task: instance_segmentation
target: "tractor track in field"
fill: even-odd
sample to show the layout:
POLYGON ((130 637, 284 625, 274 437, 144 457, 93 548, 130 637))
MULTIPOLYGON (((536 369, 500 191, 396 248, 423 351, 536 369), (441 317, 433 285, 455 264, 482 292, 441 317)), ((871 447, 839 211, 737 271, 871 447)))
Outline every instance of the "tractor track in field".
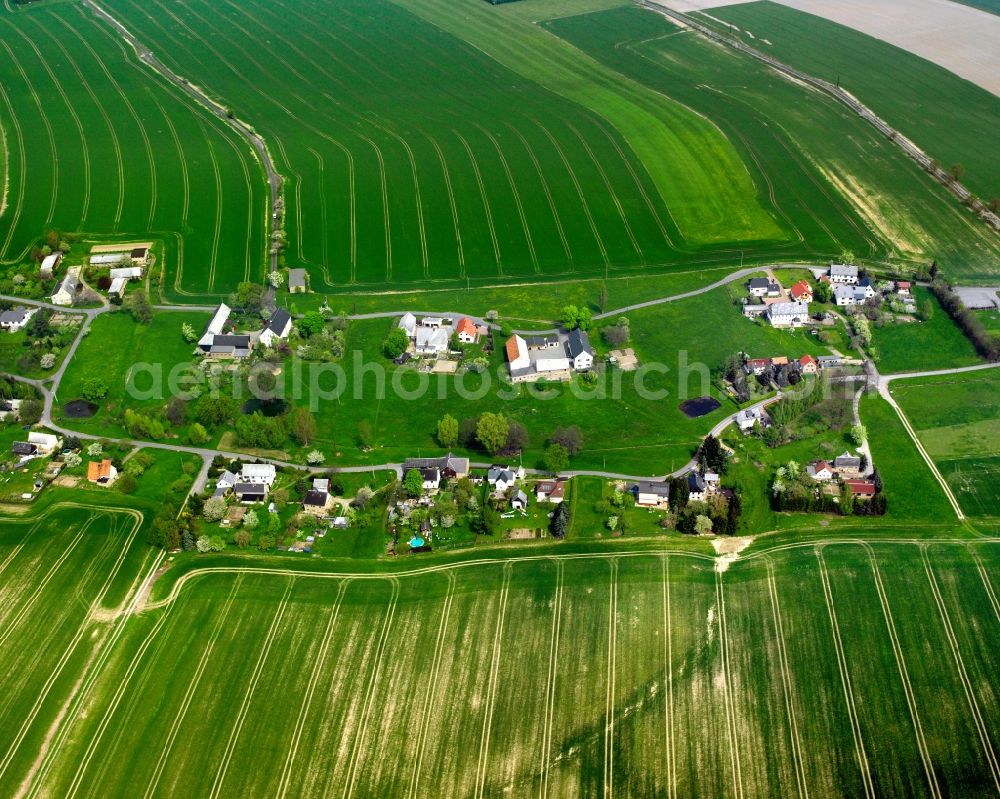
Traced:
POLYGON ((912 723, 916 742, 931 795, 937 799, 942 799, 941 789, 937 779, 916 701, 916 696, 906 663, 904 650, 900 642, 888 598, 885 591, 877 561, 873 550, 869 545, 861 543, 869 559, 877 595, 879 600, 912 723))
POLYGON ((798 792, 801 799, 808 799, 805 770, 802 754, 802 747, 792 697, 793 693, 791 671, 789 667, 785 641, 784 627, 777 590, 773 562, 767 559, 768 584, 774 629, 778 653, 778 664, 782 679, 782 686, 787 719, 789 726, 789 739, 798 792))
POLYGON ((408 799, 417 799, 425 752, 431 721, 431 712, 434 699, 437 695, 440 671, 443 660, 444 646, 456 585, 454 573, 448 573, 448 588, 442 611, 428 678, 428 689, 425 694, 415 746, 415 761, 407 795, 408 799))
POLYGON ((735 799, 743 799, 744 794, 740 750, 740 737, 734 693, 735 689, 731 666, 725 603, 725 593, 723 583, 723 573, 716 568, 715 575, 717 605, 719 609, 719 623, 720 655, 724 678, 724 700, 727 722, 727 731, 734 792, 735 799))
POLYGON ((609 605, 608 614, 609 622, 607 652, 607 676, 604 733, 604 753, 603 796, 609 799, 613 798, 614 786, 614 748, 616 677, 618 602, 618 560, 612 557, 609 561, 609 605))
POLYGON ((990 737, 990 732, 975 694, 975 690, 959 645, 950 616, 929 559, 926 545, 921 550, 923 565, 955 663, 957 673, 963 688, 974 724, 998 794, 1000 796, 1000 765, 990 737))
POLYGON ((661 586, 663 619, 665 690, 664 726, 667 745, 667 799, 677 799, 676 742, 674 712, 674 688, 672 631, 672 613, 669 576, 670 555, 662 555, 661 560, 662 588, 661 586))
POLYGON ((312 705, 322 666, 326 661, 336 624, 339 618, 343 597, 350 582, 349 578, 340 582, 320 644, 316 665, 312 670, 304 693, 281 775, 276 795, 283 798, 287 795, 295 761, 301 743, 304 727, 312 705))
POLYGON ((489 744, 498 683, 502 650, 502 639, 507 607, 512 570, 512 564, 508 562, 503 565, 503 580, 498 605, 498 609, 492 648, 490 668, 487 683, 486 697, 484 704, 483 722, 479 747, 475 787, 475 799, 483 799, 485 793, 489 760, 489 744))
POLYGON ((556 688, 558 673, 558 657, 565 575, 563 562, 556 562, 556 584, 553 601, 553 614, 550 640, 548 668, 546 678, 545 709, 542 734, 540 768, 540 799, 547 799, 551 763, 552 731, 554 724, 556 688))
POLYGON ((242 580, 236 580, 231 589, 210 637, 208 646, 204 649, 190 678, 180 706, 174 716, 155 768, 144 793, 144 799, 150 799, 154 795, 167 764, 181 727, 186 717, 196 690, 200 683, 206 667, 231 610, 234 599, 242 584, 242 580))
POLYGON ((289 596, 296 581, 289 580, 261 648, 253 669, 227 742, 222 759, 217 770, 208 799, 218 799, 249 710, 256 687, 264 670, 264 665, 269 655, 289 603, 289 596))
POLYGON ((359 772, 359 765, 374 705, 375 696, 378 690, 388 642, 399 598, 400 588, 399 581, 392 577, 392 594, 382 624, 375 655, 375 661, 369 678, 365 696, 362 705, 356 731, 354 731, 345 783, 342 795, 343 799, 349 799, 353 796, 359 772))
POLYGON ((839 672, 859 770, 866 799, 875 799, 876 793, 866 750, 854 693, 849 664, 847 662, 836 610, 836 603, 833 596, 826 567, 822 546, 816 546, 815 551, 825 602, 830 623, 839 672))

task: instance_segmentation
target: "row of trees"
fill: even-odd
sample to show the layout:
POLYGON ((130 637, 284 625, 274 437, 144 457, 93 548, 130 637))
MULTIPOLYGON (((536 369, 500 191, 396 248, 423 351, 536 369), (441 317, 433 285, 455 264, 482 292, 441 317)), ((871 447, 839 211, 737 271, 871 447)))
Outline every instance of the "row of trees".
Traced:
POLYGON ((938 280, 933 283, 931 289, 941 305, 962 331, 970 340, 980 355, 990 361, 1000 361, 1000 335, 990 333, 976 315, 966 307, 960 298, 944 280, 938 280))
MULTIPOLYGON (((475 418, 467 418, 460 422, 450 414, 444 416, 437 422, 436 437, 441 447, 450 448, 460 444, 467 448, 480 447, 490 455, 516 455, 529 445, 528 432, 522 424, 500 413, 486 412, 475 418)), ((546 468, 553 472, 564 471, 570 460, 581 451, 583 444, 583 435, 577 426, 557 426, 546 442, 545 459, 546 468)))

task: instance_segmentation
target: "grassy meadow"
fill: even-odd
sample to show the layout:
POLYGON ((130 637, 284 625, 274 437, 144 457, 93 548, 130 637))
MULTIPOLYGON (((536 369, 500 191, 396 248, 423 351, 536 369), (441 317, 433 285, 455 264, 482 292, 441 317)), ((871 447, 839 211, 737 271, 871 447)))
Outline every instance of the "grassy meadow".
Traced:
POLYGON ((106 24, 97 21, 82 4, 54 3, 0 14, 0 69, 5 77, 0 93, 0 128, 4 145, 6 192, 0 215, 0 262, 21 261, 49 227, 67 234, 97 233, 121 238, 157 236, 171 241, 171 258, 163 289, 172 297, 225 294, 240 280, 262 278, 267 247, 266 192, 262 171, 245 143, 228 127, 164 81, 158 80, 106 24))
MULTIPOLYGON (((506 795, 857 796, 877 785, 877 794, 895 798, 940 790, 943 795, 992 796, 997 788, 988 736, 1000 719, 1000 698, 990 677, 1000 667, 995 642, 1000 625, 991 603, 1000 574, 995 543, 854 542, 762 548, 720 571, 710 557, 683 549, 458 562, 424 561, 431 569, 341 574, 278 567, 291 559, 272 559, 254 573, 241 571, 238 558, 205 558, 160 579, 147 610, 129 618, 100 672, 90 672, 24 786, 26 796, 330 796, 506 795)), ((13 793, 36 749, 26 745, 0 778, 0 789, 13 793)))
POLYGON ((965 513, 973 518, 1000 521, 1000 405, 997 400, 1000 395, 1000 377, 994 369, 987 371, 893 382, 892 394, 904 410, 924 447, 946 479, 965 513))

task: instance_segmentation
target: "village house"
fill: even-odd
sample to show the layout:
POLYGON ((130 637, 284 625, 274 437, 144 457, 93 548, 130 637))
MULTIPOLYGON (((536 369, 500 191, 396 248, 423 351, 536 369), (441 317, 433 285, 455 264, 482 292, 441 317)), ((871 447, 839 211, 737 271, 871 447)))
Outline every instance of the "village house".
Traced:
POLYGON ((42 279, 50 279, 54 277, 55 272, 63 258, 63 254, 60 250, 45 257, 40 264, 39 275, 42 279))
POLYGON ((853 456, 847 451, 846 451, 834 459, 833 468, 841 479, 849 478, 858 476, 861 471, 861 457, 853 456))
POLYGON ((744 365, 744 369, 748 374, 759 375, 763 374, 770 367, 771 363, 770 359, 766 358, 754 358, 752 359, 747 359, 744 365))
POLYGON ((240 502, 246 504, 258 502, 263 502, 266 498, 270 488, 276 478, 276 468, 270 464, 244 464, 232 487, 232 491, 240 502))
POLYGON ((519 469, 515 470, 503 465, 492 465, 487 472, 487 482, 491 488, 495 496, 503 495, 510 487, 514 485, 519 478, 523 476, 523 471, 519 469))
POLYGON ((869 291, 859 286, 847 285, 837 285, 834 289, 834 296, 835 302, 838 307, 851 307, 863 305, 870 296, 874 296, 874 291, 869 296, 869 291))
POLYGON ((689 495, 688 500, 694 502, 702 502, 707 499, 709 491, 708 485, 703 477, 697 471, 693 471, 688 474, 687 481, 689 495))
POLYGON ((808 304, 798 302, 778 302, 769 306, 767 314, 772 326, 779 328, 796 328, 807 323, 809 318, 808 304))
POLYGON ((22 401, 21 399, 0 399, 0 421, 4 421, 10 418, 15 419, 19 417, 20 408, 22 401))
POLYGON ((408 458, 403 465, 403 474, 413 469, 420 470, 430 468, 439 469, 441 477, 448 479, 460 479, 468 476, 470 462, 468 458, 457 457, 449 453, 447 455, 435 458, 408 458))
POLYGON ((88 462, 87 475, 87 480, 103 487, 108 487, 114 483, 118 476, 118 472, 110 459, 106 458, 99 462, 94 461, 88 462))
POLYGON ((305 293, 307 290, 307 274, 305 269, 301 268, 297 268, 288 270, 288 289, 289 293, 305 293))
POLYGON ((303 500, 303 511, 312 515, 324 516, 332 506, 332 498, 329 491, 330 485, 329 479, 323 478, 314 478, 311 489, 307 491, 303 500))
POLYGON ((29 459, 38 456, 39 453, 37 445, 29 442, 13 441, 11 447, 12 454, 20 459, 29 459))
POLYGON ((798 362, 801 374, 806 375, 816 375, 818 372, 818 365, 816 359, 809 354, 805 354, 800 358, 798 362))
POLYGON ((528 504, 528 496, 524 491, 519 489, 514 495, 511 501, 511 508, 515 510, 520 510, 522 511, 526 509, 528 504))
POLYGON ((36 446, 40 454, 49 456, 62 447, 62 439, 53 434, 31 431, 28 435, 28 442, 36 446))
POLYGON ((817 364, 820 369, 839 368, 842 364, 843 360, 841 356, 835 356, 832 355, 828 356, 817 356, 817 364))
POLYGON ((637 506, 649 508, 667 507, 669 497, 669 486, 666 482, 648 481, 643 480, 633 484, 629 489, 635 498, 637 506))
POLYGON ((857 265, 831 264, 829 268, 828 274, 830 282, 834 284, 858 284, 858 270, 857 265))
POLYGON ((220 303, 201 338, 198 343, 198 347, 204 355, 214 358, 243 358, 248 357, 251 351, 251 337, 247 334, 224 334, 223 331, 228 321, 231 310, 226 304, 220 303))
POLYGON ((765 423, 766 417, 761 409, 756 407, 751 407, 739 411, 735 416, 735 421, 741 432, 746 433, 752 430, 758 422, 762 427, 765 423))
POLYGON ((873 498, 876 493, 876 488, 873 482, 865 480, 845 480, 845 485, 849 488, 856 499, 863 501, 867 501, 873 498))
POLYGON ((553 481, 549 480, 544 480, 537 483, 535 487, 536 501, 554 504, 559 504, 564 501, 565 493, 565 482, 560 480, 553 481))
POLYGON ((750 295, 759 298, 767 296, 770 282, 767 278, 761 277, 751 278, 747 284, 750 295))
POLYGON ((789 360, 787 356, 775 356, 770 359, 770 363, 772 367, 788 366, 789 360))
POLYGON ((592 367, 594 352, 590 344, 588 333, 580 329, 575 329, 569 332, 567 343, 567 351, 573 368, 577 371, 587 371, 592 367))
POLYGON ((421 326, 416 329, 415 340, 415 350, 418 355, 435 356, 447 352, 449 348, 451 328, 447 327, 435 326, 431 327, 421 326))
POLYGON ((907 296, 911 296, 911 283, 907 281, 896 281, 895 286, 897 294, 902 297, 907 296))
POLYGON ((18 305, 12 309, 0 313, 0 329, 13 333, 17 332, 24 328, 35 312, 35 309, 29 309, 24 306, 18 305))
POLYGON ((811 286, 808 281, 803 279, 799 281, 790 288, 789 293, 793 301, 808 303, 813 302, 813 292, 811 286))
POLYGON ((753 319, 757 318, 766 314, 768 306, 765 304, 754 304, 748 303, 743 305, 743 314, 746 318, 753 319))
POLYGON ((458 322, 455 328, 458 340, 464 344, 473 344, 477 342, 480 336, 485 329, 483 326, 478 326, 468 317, 462 317, 458 322))
POLYGON ((73 267, 68 270, 66 275, 56 288, 50 298, 52 304, 63 306, 70 306, 74 303, 80 288, 80 267, 73 267))
POLYGON ((261 345, 270 348, 274 346, 280 340, 286 339, 291 331, 292 323, 291 313, 284 309, 277 309, 272 314, 258 339, 261 345))
POLYGON ((822 460, 816 460, 807 465, 806 470, 808 475, 818 482, 826 482, 832 480, 834 476, 834 472, 828 463, 822 460))
POLYGON ((417 320, 414 314, 406 311, 400 319, 397 325, 399 329, 403 330, 406 335, 410 340, 416 337, 417 320))
POLYGON ((424 494, 432 494, 438 492, 442 479, 441 470, 435 466, 433 467, 424 467, 416 469, 421 474, 422 484, 422 490, 424 494))
POLYGON ((144 246, 139 246, 132 249, 129 254, 130 259, 135 266, 140 268, 140 277, 141 275, 141 267, 147 266, 149 255, 148 247, 144 246))

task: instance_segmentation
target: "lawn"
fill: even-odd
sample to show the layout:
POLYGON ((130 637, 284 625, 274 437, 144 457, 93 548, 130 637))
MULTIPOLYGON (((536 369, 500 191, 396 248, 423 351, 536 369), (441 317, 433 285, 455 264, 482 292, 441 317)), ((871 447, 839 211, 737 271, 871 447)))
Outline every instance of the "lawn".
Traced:
MULTIPOLYGON (((861 259, 902 259, 911 263, 938 259, 952 275, 990 281, 1000 272, 1000 246, 987 227, 973 220, 950 195, 865 122, 828 97, 781 77, 755 60, 709 42, 692 32, 681 30, 661 16, 632 6, 569 16, 545 24, 550 30, 603 64, 682 103, 712 120, 732 140, 758 185, 766 186, 779 215, 802 235, 805 245, 835 257, 848 250, 861 259)), ((961 138, 969 149, 967 167, 982 179, 997 173, 993 154, 985 153, 978 144, 996 124, 981 124, 980 110, 991 120, 1000 101, 936 68, 935 97, 954 91, 954 103, 964 110, 934 110, 932 118, 940 120, 941 139, 961 138), (972 116, 968 132, 956 131, 972 116)), ((893 77, 887 83, 886 95, 898 83, 908 83, 905 92, 923 119, 924 93, 920 87, 893 77)), ((838 59, 843 52, 824 43, 809 42, 808 56, 830 53, 838 59)), ((750 18, 743 27, 754 29, 753 15, 766 13, 772 6, 754 3, 745 12, 750 18)), ((862 59, 845 57, 860 74, 878 73, 862 59)), ((739 10, 728 6, 720 15, 733 14, 739 10)), ((796 14, 778 6, 776 13, 796 14)), ((878 43, 859 37, 875 49, 878 43)))
MULTIPOLYGON (((958 162, 968 169, 962 180, 972 191, 987 200, 1000 194, 1000 158, 994 150, 980 146, 1000 124, 1000 97, 916 55, 845 26, 776 3, 764 2, 725 7, 711 15, 735 25, 744 42, 812 75, 840 84, 946 167, 958 162)), ((971 5, 990 6, 995 13, 1000 7, 996 0, 977 0, 971 5)))
MULTIPOLYGON (((996 793, 978 732, 1000 722, 997 691, 990 677, 1000 668, 995 642, 1000 626, 988 599, 1000 574, 996 545, 858 543, 792 547, 740 560, 719 573, 710 558, 681 550, 659 553, 639 551, 466 563, 415 574, 399 562, 394 573, 337 575, 288 558, 270 560, 285 572, 240 573, 238 558, 205 558, 206 565, 228 562, 233 573, 181 570, 187 582, 162 579, 155 594, 167 602, 129 619, 101 671, 91 673, 28 782, 29 794, 92 796, 285 794, 298 796, 501 795, 512 785, 531 795, 660 795, 738 797, 859 795, 871 783, 886 797, 926 794, 929 780, 945 794, 978 797, 996 793)), ((24 744, 0 783, 8 794, 19 784, 38 743, 24 744)))
POLYGON ((239 280, 262 277, 267 243, 266 194, 262 171, 248 145, 230 128, 142 66, 116 33, 80 5, 56 2, 0 13, 0 69, 6 77, 0 97, 0 128, 8 160, 6 174, 10 182, 7 211, 0 222, 0 261, 21 261, 46 230, 125 237, 155 235, 169 240, 169 276, 163 287, 172 297, 227 293, 239 280))
POLYGON ((886 373, 942 369, 972 365, 981 361, 972 344, 944 311, 928 289, 921 287, 914 287, 915 297, 919 307, 926 302, 930 302, 933 312, 931 318, 925 321, 892 323, 879 327, 873 327, 873 340, 879 354, 878 367, 880 371, 886 373))
POLYGON ((169 397, 170 375, 175 366, 194 362, 192 355, 195 347, 184 340, 181 333, 182 324, 189 323, 200 333, 208 322, 209 314, 192 312, 163 312, 156 314, 149 326, 137 325, 128 312, 107 313, 96 318, 69 365, 60 386, 56 414, 67 426, 87 432, 114 437, 124 436, 120 418, 124 408, 159 410, 169 397), (62 410, 66 403, 80 398, 86 382, 96 376, 108 386, 108 396, 99 402, 99 411, 90 419, 66 418, 62 410))

